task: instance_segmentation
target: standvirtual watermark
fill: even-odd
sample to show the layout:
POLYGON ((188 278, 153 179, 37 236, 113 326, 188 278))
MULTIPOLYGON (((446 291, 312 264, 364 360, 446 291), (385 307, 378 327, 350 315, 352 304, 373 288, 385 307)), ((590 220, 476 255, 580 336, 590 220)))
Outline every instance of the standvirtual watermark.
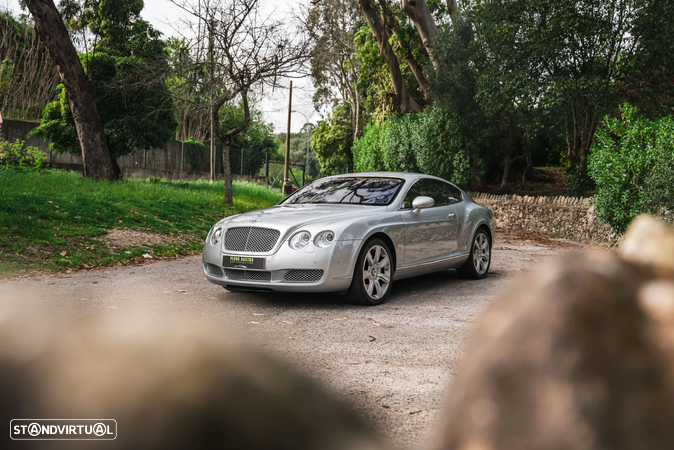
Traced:
POLYGON ((14 440, 114 440, 117 436, 117 422, 113 419, 15 419, 10 422, 10 437, 14 440))

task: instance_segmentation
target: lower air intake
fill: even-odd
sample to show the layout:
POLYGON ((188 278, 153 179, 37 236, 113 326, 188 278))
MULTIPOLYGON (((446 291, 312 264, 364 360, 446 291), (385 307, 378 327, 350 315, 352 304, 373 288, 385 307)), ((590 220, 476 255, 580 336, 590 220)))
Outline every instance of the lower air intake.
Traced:
POLYGON ((324 271, 322 270, 313 269, 305 270, 295 269, 287 272, 285 276, 285 281, 291 283, 310 283, 319 281, 323 277, 324 271))
POLYGON ((225 269, 225 274, 226 278, 231 280, 246 281, 258 281, 267 282, 271 281, 271 272, 267 271, 236 270, 234 269, 225 269))
POLYGON ((223 273, 221 268, 215 265, 208 263, 205 264, 205 269, 208 274, 213 276, 222 277, 223 273))

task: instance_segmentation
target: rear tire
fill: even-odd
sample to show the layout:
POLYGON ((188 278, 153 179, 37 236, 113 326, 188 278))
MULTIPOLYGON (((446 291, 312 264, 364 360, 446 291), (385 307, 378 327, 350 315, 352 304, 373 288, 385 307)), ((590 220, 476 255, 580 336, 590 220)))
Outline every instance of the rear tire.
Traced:
POLYGON ((389 296, 392 288, 393 262, 391 250, 383 240, 375 238, 367 242, 363 247, 359 255, 357 260, 351 285, 346 295, 346 301, 351 304, 369 306, 374 306, 383 303, 389 296))
POLYGON ((490 268, 492 244, 491 240, 485 229, 481 228, 476 232, 472 242, 471 249, 468 259, 462 266, 457 269, 457 273, 463 278, 474 279, 481 279, 486 277, 490 268))

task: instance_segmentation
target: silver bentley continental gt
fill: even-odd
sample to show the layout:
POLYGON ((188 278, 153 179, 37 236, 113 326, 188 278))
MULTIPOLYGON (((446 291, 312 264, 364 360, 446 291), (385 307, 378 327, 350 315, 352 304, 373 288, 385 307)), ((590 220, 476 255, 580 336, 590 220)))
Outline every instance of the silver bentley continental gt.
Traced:
POLYGON ((495 224, 492 211, 475 203, 462 189, 440 178, 420 174, 381 172, 347 174, 320 179, 294 193, 275 206, 224 218, 213 226, 206 239, 203 255, 203 267, 207 280, 231 290, 277 291, 282 292, 326 292, 345 293, 348 302, 363 305, 376 305, 384 302, 391 292, 394 280, 455 268, 461 276, 477 279, 485 277, 490 269, 492 240, 495 224))

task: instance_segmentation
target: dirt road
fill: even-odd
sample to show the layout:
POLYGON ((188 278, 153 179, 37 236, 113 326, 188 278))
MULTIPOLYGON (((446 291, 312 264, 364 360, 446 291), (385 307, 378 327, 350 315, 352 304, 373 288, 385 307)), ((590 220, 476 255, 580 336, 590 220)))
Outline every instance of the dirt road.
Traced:
POLYGON ((148 326, 162 318, 215 325, 225 332, 232 332, 261 347, 272 356, 282 359, 314 379, 347 403, 378 430, 385 439, 397 447, 414 445, 424 439, 433 423, 461 356, 467 331, 482 309, 520 272, 535 267, 546 259, 576 247, 571 244, 509 233, 502 233, 496 238, 491 274, 487 279, 478 281, 462 280, 452 271, 396 282, 391 300, 382 306, 369 308, 345 305, 341 297, 332 295, 290 295, 230 293, 206 281, 202 273, 200 256, 112 270, 40 277, 36 279, 4 281, 0 283, 0 301, 18 297, 25 301, 45 303, 54 308, 71 310, 84 321, 100 322, 109 319, 147 320, 148 326))

